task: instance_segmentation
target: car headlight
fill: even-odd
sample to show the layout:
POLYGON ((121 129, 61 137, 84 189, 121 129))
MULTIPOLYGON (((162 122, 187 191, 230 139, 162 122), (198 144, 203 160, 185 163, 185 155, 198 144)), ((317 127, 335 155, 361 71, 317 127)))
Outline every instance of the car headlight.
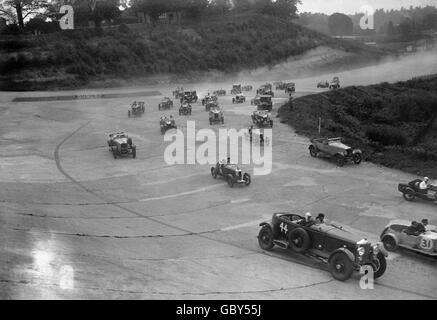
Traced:
POLYGON ((379 253, 380 249, 378 244, 376 244, 372 246, 374 255, 377 255, 379 253))
POLYGON ((363 256, 365 253, 365 248, 363 247, 358 247, 357 251, 359 256, 363 256))

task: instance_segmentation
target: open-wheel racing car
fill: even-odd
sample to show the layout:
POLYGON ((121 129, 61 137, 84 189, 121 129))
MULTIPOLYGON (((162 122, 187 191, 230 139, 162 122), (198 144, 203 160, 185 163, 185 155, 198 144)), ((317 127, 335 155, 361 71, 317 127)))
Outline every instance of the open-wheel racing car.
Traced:
POLYGON ((179 109, 179 115, 191 115, 192 113, 192 106, 188 103, 185 103, 181 104, 181 105, 179 109))
POLYGON ((274 213, 271 221, 267 221, 260 224, 261 228, 258 235, 258 243, 261 248, 268 251, 272 250, 275 245, 283 249, 308 256, 314 258, 327 264, 331 274, 336 280, 344 281, 350 278, 354 271, 359 271, 361 267, 367 265, 372 267, 374 272, 374 278, 378 278, 382 276, 386 269, 386 258, 387 254, 382 243, 373 244, 343 227, 321 221, 312 220, 293 213, 274 213))
POLYGON ((405 200, 409 201, 413 201, 417 198, 429 201, 437 201, 437 185, 430 185, 430 187, 421 191, 420 187, 421 179, 416 179, 406 184, 398 184, 398 190, 402 193, 405 200))
POLYGON ((272 102, 272 97, 268 95, 262 95, 260 96, 259 97, 259 102, 255 103, 257 106, 257 110, 260 111, 264 110, 267 111, 271 112, 272 110, 273 103, 272 102))
POLYGON ((254 111, 252 115, 251 116, 253 124, 258 126, 261 127, 267 126, 272 127, 273 127, 273 119, 272 121, 270 112, 266 111, 262 110, 264 111, 254 111))
POLYGON ((317 157, 320 155, 331 157, 334 157, 337 165, 341 167, 345 165, 347 161, 352 161, 356 164, 360 164, 362 160, 362 151, 359 149, 354 149, 342 143, 342 138, 315 138, 311 140, 311 144, 309 147, 310 155, 313 157, 317 157))
POLYGON ((329 89, 333 90, 341 88, 340 87, 340 81, 338 77, 334 77, 331 82, 329 86, 329 89))
POLYGON ((385 227, 381 234, 380 238, 383 243, 385 248, 389 251, 396 251, 399 247, 403 248, 431 256, 437 257, 437 226, 428 225, 424 226, 422 230, 418 230, 414 227, 414 223, 402 220, 393 220, 385 227))
POLYGON ((232 101, 233 105, 235 103, 244 103, 246 101, 246 97, 245 96, 241 94, 237 94, 233 99, 232 97, 232 101))
POLYGON ((285 86, 285 93, 290 95, 294 93, 295 93, 296 89, 295 88, 295 83, 289 82, 291 83, 286 83, 285 86))
POLYGON ((212 101, 213 102, 217 102, 218 100, 218 96, 214 94, 212 95, 211 95, 208 93, 202 100, 202 104, 204 107, 207 103, 212 101))
POLYGON ((209 110, 209 122, 211 126, 214 123, 218 122, 222 124, 224 124, 224 117, 223 112, 218 105, 214 105, 216 106, 211 106, 209 110))
POLYGON ((164 97, 158 105, 158 108, 159 110, 170 109, 173 107, 173 101, 168 97, 164 97))
POLYGON ((173 96, 177 99, 179 99, 183 96, 184 92, 184 88, 182 87, 178 87, 177 89, 173 91, 173 96))
POLYGON ((206 112, 210 111, 211 107, 212 108, 218 107, 218 102, 216 101, 208 101, 205 105, 205 111, 208 111, 206 112))
POLYGON ((190 103, 196 103, 198 100, 197 92, 194 90, 190 91, 186 91, 184 92, 182 97, 180 98, 180 102, 183 103, 185 102, 190 103))
POLYGON ((222 89, 220 89, 215 91, 214 90, 213 95, 220 96, 225 96, 226 94, 226 90, 222 89))
POLYGON ((141 116, 145 111, 145 103, 141 101, 141 102, 134 101, 131 105, 129 110, 128 111, 128 116, 129 118, 132 116, 141 116))
POLYGON ((172 116, 168 117, 166 116, 164 116, 160 118, 160 129, 162 134, 164 134, 167 130, 172 129, 177 129, 174 118, 172 116))
POLYGON ((321 81, 317 84, 317 88, 329 88, 329 82, 325 80, 326 81, 321 81))
POLYGON ((237 84, 239 85, 233 85, 232 89, 231 89, 230 93, 233 95, 241 94, 242 93, 242 89, 241 84, 237 84))
POLYGON ((232 187, 236 184, 249 186, 251 182, 251 176, 247 173, 242 174, 242 171, 237 164, 233 164, 221 162, 218 162, 215 167, 211 167, 211 176, 216 180, 217 176, 222 176, 227 182, 230 187, 232 187))
POLYGON ((113 153, 114 160, 118 156, 125 156, 132 155, 133 158, 136 158, 136 147, 132 142, 132 140, 126 133, 122 132, 119 132, 115 133, 109 134, 109 138, 107 141, 109 147, 109 151, 113 153))
POLYGON ((272 97, 272 98, 274 97, 274 93, 271 88, 271 84, 270 86, 266 85, 262 85, 257 91, 257 94, 260 95, 268 95, 272 97))

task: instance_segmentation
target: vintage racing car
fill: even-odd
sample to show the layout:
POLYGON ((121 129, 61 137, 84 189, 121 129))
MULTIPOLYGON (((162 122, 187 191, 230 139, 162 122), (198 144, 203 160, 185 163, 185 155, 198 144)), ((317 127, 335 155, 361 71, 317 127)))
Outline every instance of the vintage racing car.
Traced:
POLYGON ((215 167, 211 167, 211 175, 215 180, 218 176, 222 176, 227 182, 230 187, 232 187, 236 184, 242 184, 248 186, 251 182, 251 176, 247 173, 242 174, 241 169, 235 164, 226 163, 222 163, 218 162, 215 167))
POLYGON ((179 109, 179 115, 191 115, 192 111, 192 106, 190 104, 185 102, 186 103, 181 104, 180 108, 179 109))
POLYGON ((333 90, 335 89, 339 89, 340 87, 340 81, 338 77, 334 77, 331 82, 329 86, 329 89, 333 90))
POLYGON ((181 104, 182 103, 186 102, 191 103, 196 103, 198 100, 197 92, 194 90, 190 91, 185 91, 183 95, 180 99, 181 104))
POLYGON ((395 251, 400 247, 431 256, 437 257, 437 226, 427 225, 425 232, 414 232, 411 228, 411 223, 403 220, 393 220, 385 227, 381 234, 380 238, 383 243, 385 248, 389 251, 395 251))
POLYGON ((261 228, 258 235, 258 241, 259 245, 262 249, 270 251, 275 246, 314 258, 327 264, 332 275, 337 280, 344 281, 350 278, 354 271, 360 270, 361 266, 368 265, 373 268, 375 278, 381 277, 384 273, 386 269, 386 258, 387 254, 382 243, 373 244, 343 227, 328 223, 323 222, 319 223, 305 218, 297 214, 289 213, 274 213, 271 221, 267 221, 260 224, 261 228))
POLYGON ((142 100, 141 102, 134 101, 131 105, 129 110, 128 111, 128 116, 129 118, 132 116, 141 116, 145 111, 145 104, 142 100))
POLYGON ((159 110, 170 109, 173 107, 173 101, 168 97, 164 97, 158 105, 158 108, 159 110))
POLYGON ((179 88, 179 86, 174 92, 173 90, 173 95, 176 99, 180 99, 183 96, 184 92, 184 88, 182 87, 179 88))
POLYGON ((239 85, 233 85, 232 89, 231 89, 230 93, 233 95, 241 94, 242 93, 242 89, 241 84, 237 84, 239 85))
POLYGON ((205 106, 206 104, 207 103, 212 101, 213 102, 217 102, 218 100, 218 96, 214 94, 212 95, 211 95, 208 93, 202 100, 202 105, 205 106))
POLYGON ((109 147, 109 151, 113 153, 114 160, 118 156, 125 156, 132 155, 133 158, 136 158, 136 147, 132 142, 132 140, 126 133, 122 132, 119 132, 115 133, 109 134, 109 138, 107 141, 109 147))
POLYGON ((273 127, 273 121, 271 118, 271 113, 263 110, 264 111, 254 111, 252 115, 251 116, 253 124, 258 126, 261 127, 267 126, 272 127, 273 127))
POLYGON ((214 105, 216 106, 211 106, 209 110, 209 121, 210 125, 211 125, 216 122, 221 122, 219 123, 224 124, 224 117, 223 112, 218 105, 214 105))
POLYGON ((329 82, 325 80, 326 81, 321 81, 317 84, 317 88, 329 88, 329 82))
POLYGON ((295 88, 295 83, 289 82, 291 83, 286 83, 285 86, 285 93, 290 95, 294 93, 295 93, 296 89, 295 88))
POLYGON ((338 166, 343 166, 348 161, 352 161, 356 164, 360 164, 362 160, 362 151, 359 149, 354 149, 342 143, 342 138, 315 138, 311 140, 311 144, 309 147, 310 155, 313 157, 317 157, 320 155, 331 157, 334 157, 338 166))
POLYGON ((164 116, 160 118, 160 126, 161 134, 164 134, 167 130, 172 129, 177 129, 174 118, 172 116, 168 117, 166 116, 164 116))
POLYGON ((272 98, 274 97, 274 93, 271 88, 271 84, 270 86, 266 85, 262 85, 257 91, 257 94, 260 95, 268 95, 272 97, 272 98))
POLYGON ((272 97, 269 95, 263 95, 259 96, 259 101, 257 105, 257 110, 260 111, 264 110, 267 111, 271 112, 272 110, 273 103, 272 102, 272 97))
POLYGON ((418 187, 422 181, 423 180, 417 179, 412 181, 407 184, 399 184, 398 186, 398 190, 402 193, 405 200, 409 201, 413 201, 417 198, 418 198, 429 201, 437 201, 437 186, 433 185, 428 189, 426 190, 422 190, 418 187))
POLYGON ((246 97, 245 96, 241 94, 237 94, 233 99, 232 97, 232 101, 233 105, 235 103, 244 103, 246 101, 246 97))
POLYGON ((225 96, 226 94, 226 90, 222 89, 220 89, 215 91, 214 90, 213 95, 220 96, 225 96))
POLYGON ((217 101, 208 101, 205 105, 205 111, 208 111, 206 112, 210 111, 211 108, 214 108, 219 106, 217 101))
POLYGON ((251 91, 253 90, 253 86, 251 85, 245 85, 242 87, 242 91, 251 91))

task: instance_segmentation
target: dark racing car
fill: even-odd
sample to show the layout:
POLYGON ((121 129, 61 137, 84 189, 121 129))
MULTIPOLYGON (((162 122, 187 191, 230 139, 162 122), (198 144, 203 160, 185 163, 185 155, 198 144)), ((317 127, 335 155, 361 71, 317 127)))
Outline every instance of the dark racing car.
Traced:
POLYGON ((288 213, 274 213, 271 221, 264 222, 260 224, 261 229, 258 236, 258 241, 261 248, 270 251, 275 246, 314 258, 327 264, 332 275, 337 280, 344 281, 350 278, 354 271, 359 271, 361 267, 367 265, 372 267, 374 271, 374 277, 378 278, 382 276, 386 269, 386 256, 388 255, 381 243, 372 244, 366 240, 344 227, 326 223, 317 219, 313 220, 296 214, 288 213))
POLYGON ((437 186, 433 185, 426 189, 421 190, 419 186, 422 181, 421 179, 417 179, 412 181, 407 184, 399 184, 398 189, 403 195, 404 199, 408 201, 413 201, 417 198, 428 201, 432 201, 437 202, 437 186))
POLYGON ((247 173, 242 174, 242 172, 238 165, 228 163, 218 162, 216 166, 211 168, 211 174, 214 179, 216 179, 218 175, 224 177, 230 187, 232 187, 236 184, 244 185, 248 186, 251 182, 251 176, 247 173))

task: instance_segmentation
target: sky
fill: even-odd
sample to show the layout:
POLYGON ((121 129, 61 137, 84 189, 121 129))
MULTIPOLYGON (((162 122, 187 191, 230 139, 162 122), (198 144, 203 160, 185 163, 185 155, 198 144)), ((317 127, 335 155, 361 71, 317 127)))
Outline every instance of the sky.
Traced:
POLYGON ((327 14, 331 14, 337 12, 348 14, 353 14, 362 11, 361 8, 365 6, 369 6, 376 10, 377 9, 399 9, 402 7, 408 8, 412 5, 413 7, 420 6, 422 7, 428 5, 437 7, 437 0, 301 0, 302 4, 298 5, 299 12, 318 12, 327 14))

